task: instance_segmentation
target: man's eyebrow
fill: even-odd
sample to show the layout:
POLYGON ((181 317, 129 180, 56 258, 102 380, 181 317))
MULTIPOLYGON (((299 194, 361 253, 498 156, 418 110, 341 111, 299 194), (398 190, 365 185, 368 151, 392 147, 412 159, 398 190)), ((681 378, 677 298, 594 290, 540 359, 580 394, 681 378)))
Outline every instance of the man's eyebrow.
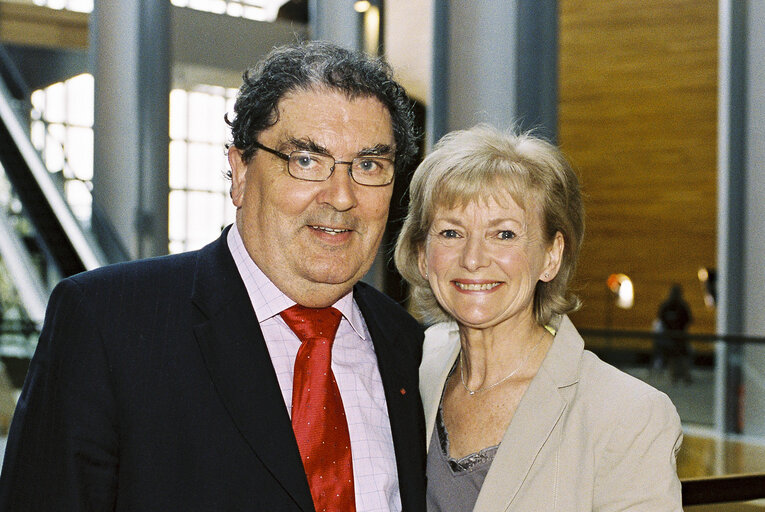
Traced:
MULTIPOLYGON (((318 144, 310 138, 301 138, 289 137, 282 146, 292 148, 292 150, 300 150, 329 155, 330 153, 326 147, 318 144)), ((389 156, 393 151, 392 145, 379 143, 371 147, 363 148, 357 152, 357 156, 389 156)))
POLYGON ((330 155, 325 147, 318 144, 310 138, 303 138, 299 139, 294 137, 289 137, 284 146, 289 146, 297 150, 301 150, 330 155))
POLYGON ((374 146, 360 150, 358 153, 359 156, 388 156, 393 153, 393 149, 391 145, 387 144, 379 144, 379 143, 374 146))

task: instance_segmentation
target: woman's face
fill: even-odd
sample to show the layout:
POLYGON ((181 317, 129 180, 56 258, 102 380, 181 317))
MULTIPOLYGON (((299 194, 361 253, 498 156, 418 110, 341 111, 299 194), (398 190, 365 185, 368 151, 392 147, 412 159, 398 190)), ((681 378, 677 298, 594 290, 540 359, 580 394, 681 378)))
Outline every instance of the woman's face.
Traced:
POLYGON ((558 270, 563 247, 563 237, 558 233, 551 244, 543 240, 541 214, 532 201, 528 201, 528 210, 522 209, 508 193, 497 198, 490 197, 455 208, 437 208, 424 248, 420 253, 418 262, 421 274, 428 280, 438 301, 444 309, 462 325, 475 328, 486 328, 508 321, 533 321, 533 301, 536 282, 553 280, 558 270))

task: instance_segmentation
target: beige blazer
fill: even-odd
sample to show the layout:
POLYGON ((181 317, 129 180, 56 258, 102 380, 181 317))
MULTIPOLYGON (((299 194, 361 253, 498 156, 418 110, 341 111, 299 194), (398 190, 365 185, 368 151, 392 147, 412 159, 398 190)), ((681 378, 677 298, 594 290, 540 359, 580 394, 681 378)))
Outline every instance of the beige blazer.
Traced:
MULTIPOLYGON (((584 348, 584 342, 569 319, 565 315, 561 320, 555 339, 541 367, 522 399, 500 445, 477 500, 474 512, 510 511, 644 511, 649 512, 682 511, 680 483, 676 471, 676 454, 682 440, 680 420, 674 406, 665 394, 603 362, 584 348)), ((426 419, 427 445, 429 446, 439 402, 446 379, 460 351, 459 336, 455 322, 433 325, 426 332, 423 359, 420 369, 420 384, 426 419)))

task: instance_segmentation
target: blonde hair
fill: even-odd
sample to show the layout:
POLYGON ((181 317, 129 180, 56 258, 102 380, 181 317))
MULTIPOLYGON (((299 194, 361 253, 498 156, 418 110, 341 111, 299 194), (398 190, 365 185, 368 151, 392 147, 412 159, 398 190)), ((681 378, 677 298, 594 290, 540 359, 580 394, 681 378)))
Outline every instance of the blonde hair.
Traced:
POLYGON ((419 272, 418 255, 423 250, 437 208, 452 208, 491 197, 497 199, 508 193, 523 210, 533 206, 539 209, 543 223, 542 230, 546 242, 551 243, 558 231, 564 236, 564 248, 559 272, 550 282, 537 282, 534 300, 535 318, 540 325, 548 325, 554 316, 574 311, 580 307, 580 300, 567 289, 575 269, 584 233, 584 214, 577 176, 560 151, 552 144, 527 132, 502 131, 488 125, 477 125, 470 129, 451 132, 443 137, 415 171, 409 188, 410 200, 408 213, 397 240, 394 257, 397 269, 410 285, 413 309, 428 323, 450 320, 449 316, 438 303, 427 281, 419 272))

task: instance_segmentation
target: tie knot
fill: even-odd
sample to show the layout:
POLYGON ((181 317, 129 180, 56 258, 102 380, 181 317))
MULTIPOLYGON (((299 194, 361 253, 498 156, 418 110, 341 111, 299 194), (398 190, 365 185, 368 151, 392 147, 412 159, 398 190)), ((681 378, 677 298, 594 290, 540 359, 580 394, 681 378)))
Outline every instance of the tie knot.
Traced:
POLYGON ((342 316, 339 310, 332 307, 322 308, 308 308, 297 304, 281 312, 281 316, 290 328, 298 337, 304 343, 309 340, 318 339, 324 339, 333 342, 342 316))

